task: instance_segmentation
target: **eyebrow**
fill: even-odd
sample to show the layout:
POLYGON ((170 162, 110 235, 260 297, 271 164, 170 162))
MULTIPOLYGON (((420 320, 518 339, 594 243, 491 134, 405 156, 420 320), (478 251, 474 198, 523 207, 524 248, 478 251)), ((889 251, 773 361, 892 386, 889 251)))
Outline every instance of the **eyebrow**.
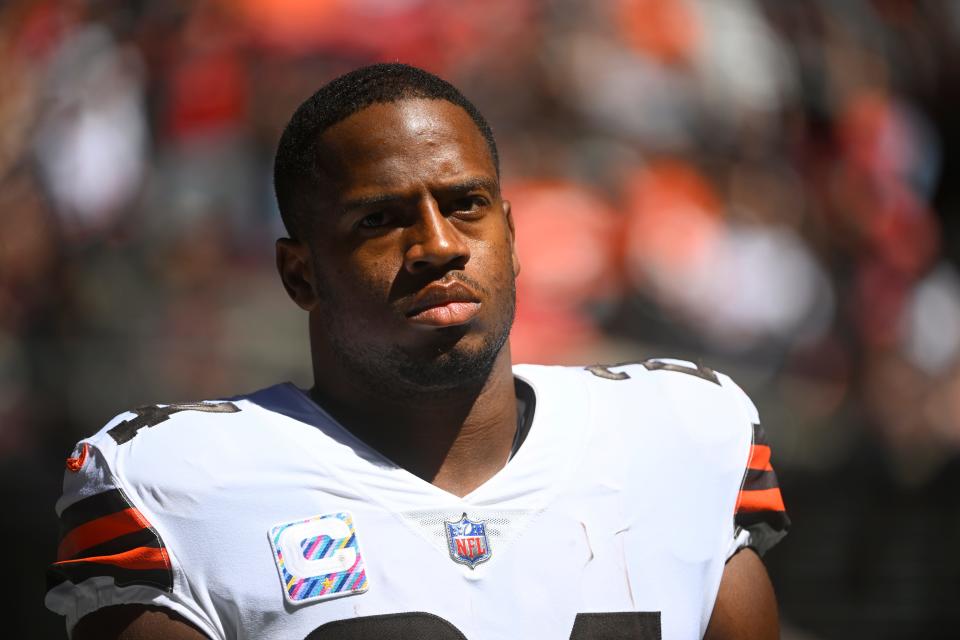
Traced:
POLYGON ((340 208, 344 214, 356 209, 376 206, 405 199, 401 196, 390 194, 376 194, 378 195, 367 196, 350 199, 341 203, 340 208))
POLYGON ((484 189, 488 191, 492 194, 498 193, 498 186, 496 181, 486 177, 481 177, 470 178, 450 185, 442 186, 439 190, 446 193, 457 192, 465 192, 477 189, 484 189))
MULTIPOLYGON (((340 208, 343 214, 361 208, 373 207, 405 200, 409 198, 403 195, 385 193, 351 198, 341 203, 340 208)), ((477 189, 484 189, 495 195, 498 191, 497 181, 484 177, 474 177, 450 184, 440 186, 437 191, 444 194, 462 193, 477 189)))

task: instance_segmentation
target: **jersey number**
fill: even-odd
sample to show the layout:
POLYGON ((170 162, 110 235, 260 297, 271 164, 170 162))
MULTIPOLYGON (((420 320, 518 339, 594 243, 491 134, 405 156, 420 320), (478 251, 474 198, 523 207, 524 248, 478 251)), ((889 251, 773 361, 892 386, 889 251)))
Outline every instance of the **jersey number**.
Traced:
POLYGON ((136 413, 136 418, 126 420, 111 428, 108 433, 118 445, 126 443, 135 437, 140 429, 152 427, 169 419, 171 415, 183 411, 196 411, 216 413, 234 413, 241 410, 233 402, 222 402, 213 404, 202 403, 186 404, 175 404, 164 406, 152 405, 135 409, 131 412, 136 413))
MULTIPOLYGON (((401 613, 370 616, 329 622, 312 631, 304 640, 381 640, 387 638, 391 640, 419 640, 425 638, 432 640, 467 640, 462 632, 447 620, 433 614, 422 612, 401 613)), ((661 640, 661 627, 660 612, 614 612, 610 613, 578 613, 569 640, 661 640)))
POLYGON ((713 383, 720 385, 720 380, 712 369, 702 365, 690 366, 653 359, 643 361, 635 362, 626 362, 614 364, 596 364, 585 367, 586 370, 599 377, 611 380, 621 380, 630 379, 630 375, 625 372, 615 372, 610 369, 638 363, 649 371, 664 370, 688 374, 713 383))

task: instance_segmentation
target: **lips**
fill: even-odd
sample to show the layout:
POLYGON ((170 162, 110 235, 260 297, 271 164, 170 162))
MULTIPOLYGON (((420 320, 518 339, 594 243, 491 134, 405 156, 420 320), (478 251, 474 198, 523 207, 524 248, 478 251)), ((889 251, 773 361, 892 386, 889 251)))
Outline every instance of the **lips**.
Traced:
POLYGON ((466 286, 455 281, 447 284, 434 284, 426 288, 417 295, 410 309, 406 314, 407 318, 413 323, 431 327, 443 327, 456 326, 468 323, 479 313, 481 304, 478 296, 466 286))

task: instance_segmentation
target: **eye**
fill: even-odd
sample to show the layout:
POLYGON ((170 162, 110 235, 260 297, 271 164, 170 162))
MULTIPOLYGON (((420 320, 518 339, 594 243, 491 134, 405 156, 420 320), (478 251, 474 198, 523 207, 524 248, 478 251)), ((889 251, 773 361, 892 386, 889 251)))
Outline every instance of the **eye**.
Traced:
POLYGON ((452 203, 452 208, 455 213, 480 213, 489 203, 485 197, 478 195, 472 195, 456 199, 452 203))
POLYGON ((358 226, 362 228, 372 229, 381 227, 388 223, 389 219, 388 214, 383 211, 378 211, 367 215, 358 221, 358 226))

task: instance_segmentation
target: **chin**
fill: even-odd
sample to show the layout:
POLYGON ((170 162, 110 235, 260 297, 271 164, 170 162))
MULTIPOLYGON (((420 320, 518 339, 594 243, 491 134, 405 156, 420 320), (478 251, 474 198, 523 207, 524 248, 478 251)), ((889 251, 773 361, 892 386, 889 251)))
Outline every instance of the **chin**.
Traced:
POLYGON ((422 388, 439 389, 451 389, 485 381, 492 370, 496 359, 496 353, 492 357, 486 353, 463 352, 463 350, 453 349, 427 361, 421 360, 410 360, 398 369, 397 373, 399 378, 410 385, 422 388))
POLYGON ((426 353, 406 354, 394 360, 393 364, 398 378, 410 386, 438 390, 459 388, 471 384, 481 384, 488 378, 507 339, 508 331, 502 335, 488 336, 480 340, 478 345, 465 331, 456 332, 452 331, 462 327, 451 327, 440 331, 446 334, 440 345, 432 344, 426 353))

